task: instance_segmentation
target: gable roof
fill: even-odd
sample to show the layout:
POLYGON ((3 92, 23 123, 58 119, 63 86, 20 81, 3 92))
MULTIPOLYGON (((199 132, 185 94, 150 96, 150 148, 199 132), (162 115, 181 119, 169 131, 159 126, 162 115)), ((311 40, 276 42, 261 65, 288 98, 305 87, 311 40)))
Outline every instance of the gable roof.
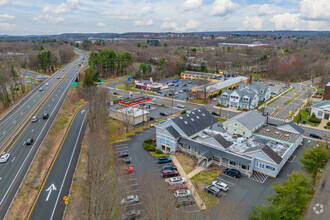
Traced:
POLYGON ((213 139, 216 141, 222 146, 226 149, 227 148, 232 144, 226 140, 221 134, 217 134, 213 136, 213 139))
POLYGON ((322 101, 316 102, 311 106, 313 107, 318 108, 328 105, 330 105, 330 100, 326 100, 322 101))
POLYGON ((244 151, 246 152, 243 153, 248 153, 260 151, 267 155, 269 158, 277 164, 279 164, 282 160, 282 158, 276 153, 267 145, 260 145, 262 146, 252 147, 244 151))
POLYGON ((235 116, 224 122, 222 123, 225 124, 226 124, 230 122, 236 121, 238 122, 250 130, 254 128, 258 125, 265 122, 266 121, 266 117, 263 116, 256 111, 254 110, 252 111, 250 111, 244 112, 235 116))
POLYGON ((289 122, 277 125, 277 127, 281 127, 287 125, 291 126, 291 127, 297 131, 298 133, 303 134, 305 133, 305 130, 301 128, 301 127, 294 123, 294 122, 291 121, 289 122))
POLYGON ((167 127, 166 126, 166 130, 175 138, 177 138, 181 135, 171 126, 167 127))
POLYGON ((193 110, 192 112, 188 113, 186 113, 171 120, 188 136, 188 137, 199 132, 200 131, 218 122, 218 120, 210 113, 203 107, 203 108, 193 110))

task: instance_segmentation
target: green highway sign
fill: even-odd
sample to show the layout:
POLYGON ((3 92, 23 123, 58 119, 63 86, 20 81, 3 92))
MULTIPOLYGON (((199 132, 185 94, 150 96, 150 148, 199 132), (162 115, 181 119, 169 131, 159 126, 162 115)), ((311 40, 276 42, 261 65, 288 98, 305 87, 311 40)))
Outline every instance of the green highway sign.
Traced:
POLYGON ((71 86, 77 86, 79 84, 76 82, 71 82, 71 86))

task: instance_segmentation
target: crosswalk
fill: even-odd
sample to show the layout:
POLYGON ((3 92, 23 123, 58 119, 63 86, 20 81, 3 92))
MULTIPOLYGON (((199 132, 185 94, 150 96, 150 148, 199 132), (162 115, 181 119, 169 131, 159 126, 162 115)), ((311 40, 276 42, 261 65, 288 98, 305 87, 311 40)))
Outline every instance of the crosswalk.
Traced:
POLYGON ((267 175, 260 173, 256 171, 253 171, 253 175, 249 178, 255 181, 260 183, 264 183, 268 177, 267 175))
POLYGON ((268 118, 273 120, 285 122, 287 120, 278 118, 274 117, 270 117, 272 116, 268 117, 268 118))

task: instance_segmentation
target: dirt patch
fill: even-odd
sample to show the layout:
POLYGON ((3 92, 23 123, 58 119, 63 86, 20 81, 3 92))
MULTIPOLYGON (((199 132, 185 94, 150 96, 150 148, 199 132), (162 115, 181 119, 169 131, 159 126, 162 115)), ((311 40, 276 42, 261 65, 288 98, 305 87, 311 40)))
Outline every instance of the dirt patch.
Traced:
POLYGON ((74 113, 78 108, 81 105, 80 100, 78 97, 76 89, 70 89, 67 97, 54 123, 38 153, 30 169, 28 174, 25 179, 17 195, 7 216, 7 219, 25 219, 38 193, 40 187, 50 165, 69 124, 68 122, 71 120, 74 113))
POLYGON ((195 167, 197 164, 197 159, 192 156, 179 152, 177 152, 176 155, 177 158, 183 168, 186 173, 187 174, 188 174, 195 169, 195 167))

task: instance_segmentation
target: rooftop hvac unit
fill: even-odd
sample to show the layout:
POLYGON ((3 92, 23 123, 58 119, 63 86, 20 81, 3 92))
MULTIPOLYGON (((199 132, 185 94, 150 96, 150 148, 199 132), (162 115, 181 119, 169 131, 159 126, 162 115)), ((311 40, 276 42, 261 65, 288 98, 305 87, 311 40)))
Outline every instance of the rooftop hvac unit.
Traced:
POLYGON ((270 130, 268 129, 266 129, 266 132, 270 132, 270 130))
POLYGON ((287 137, 291 136, 289 134, 285 134, 286 138, 287 137))
POLYGON ((276 131, 275 134, 279 134, 281 133, 276 131))

